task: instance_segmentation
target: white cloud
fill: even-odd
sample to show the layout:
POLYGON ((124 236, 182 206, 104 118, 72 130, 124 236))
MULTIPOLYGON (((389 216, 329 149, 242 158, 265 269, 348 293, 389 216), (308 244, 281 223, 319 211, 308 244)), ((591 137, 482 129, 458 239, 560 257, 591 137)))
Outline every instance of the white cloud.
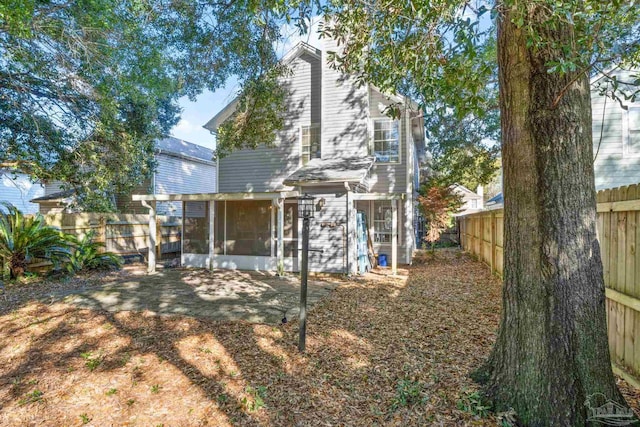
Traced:
POLYGON ((187 120, 183 118, 178 122, 178 124, 172 130, 177 131, 183 133, 191 133, 195 131, 196 127, 187 120))

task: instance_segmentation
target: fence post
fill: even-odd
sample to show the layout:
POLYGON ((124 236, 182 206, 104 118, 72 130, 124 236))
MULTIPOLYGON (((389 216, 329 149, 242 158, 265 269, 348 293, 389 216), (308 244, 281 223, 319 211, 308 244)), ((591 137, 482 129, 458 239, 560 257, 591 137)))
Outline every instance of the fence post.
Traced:
POLYGON ((108 250, 106 247, 107 242, 106 237, 106 219, 104 215, 100 215, 99 222, 98 235, 97 237, 98 241, 104 245, 103 250, 108 250))
POLYGON ((491 233, 490 251, 491 251, 490 257, 491 261, 491 270, 494 274, 496 270, 496 217, 495 212, 496 211, 492 210, 490 215, 491 233))
POLYGON ((158 216, 157 215, 156 236, 156 249, 157 259, 159 260, 161 259, 162 251, 162 219, 158 216))
POLYGON ((479 227, 479 238, 478 257, 481 261, 485 261, 483 254, 484 242, 484 215, 482 214, 477 214, 479 219, 480 224, 479 227))

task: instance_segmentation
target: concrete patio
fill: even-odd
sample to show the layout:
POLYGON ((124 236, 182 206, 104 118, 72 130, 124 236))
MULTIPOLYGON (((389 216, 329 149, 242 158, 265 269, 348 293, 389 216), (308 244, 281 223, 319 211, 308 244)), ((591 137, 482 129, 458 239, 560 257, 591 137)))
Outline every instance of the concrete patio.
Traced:
MULTIPOLYGON (((280 323, 283 317, 293 318, 298 314, 300 283, 299 277, 294 275, 282 277, 267 273, 221 270, 214 271, 190 269, 162 269, 151 275, 145 274, 142 268, 129 268, 127 272, 97 288, 77 290, 69 289, 58 295, 68 302, 83 308, 102 309, 112 312, 123 311, 142 311, 147 310, 164 315, 184 315, 222 320, 242 320, 258 323, 280 323)), ((339 280, 309 280, 308 297, 308 305, 312 306, 339 285, 339 280)))

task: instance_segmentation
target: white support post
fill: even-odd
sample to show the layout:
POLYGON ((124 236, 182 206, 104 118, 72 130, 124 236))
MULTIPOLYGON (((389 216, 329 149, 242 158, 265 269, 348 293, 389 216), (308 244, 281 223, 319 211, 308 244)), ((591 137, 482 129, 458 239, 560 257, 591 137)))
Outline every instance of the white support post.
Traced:
MULTIPOLYGON (((285 199, 279 199, 277 203, 278 210, 277 213, 277 260, 279 273, 283 273, 284 269, 284 221, 285 199)), ((294 226, 298 226, 295 223, 294 226)))
POLYGON ((276 257, 276 245, 277 239, 276 230, 277 226, 276 219, 278 205, 277 199, 272 200, 270 212, 270 257, 276 257))
POLYGON ((397 274, 398 248, 398 202, 395 198, 391 201, 392 209, 392 253, 391 257, 392 267, 392 274, 395 275, 397 274))
POLYGON ((157 231, 156 216, 156 201, 142 201, 143 206, 147 207, 149 210, 149 219, 148 242, 148 273, 151 274, 156 272, 156 235, 157 231))
MULTIPOLYGON (((351 274, 358 274, 358 246, 357 223, 357 209, 355 205, 355 201, 350 197, 350 217, 351 223, 350 227, 351 241, 352 243, 350 247, 351 253, 352 264, 351 265, 351 274)), ((354 193, 351 193, 352 196, 354 193)))
POLYGON ((209 246, 209 269, 213 271, 214 265, 215 241, 215 232, 214 228, 215 222, 215 201, 209 201, 209 246))

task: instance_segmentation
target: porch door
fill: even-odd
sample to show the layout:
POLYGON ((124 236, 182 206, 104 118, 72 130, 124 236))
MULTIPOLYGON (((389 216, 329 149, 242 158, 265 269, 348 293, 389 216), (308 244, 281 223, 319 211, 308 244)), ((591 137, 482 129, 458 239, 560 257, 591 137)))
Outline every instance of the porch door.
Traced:
POLYGON ((284 258, 293 258, 293 266, 297 268, 298 248, 298 204, 297 199, 286 199, 284 205, 284 225, 283 234, 284 258))

